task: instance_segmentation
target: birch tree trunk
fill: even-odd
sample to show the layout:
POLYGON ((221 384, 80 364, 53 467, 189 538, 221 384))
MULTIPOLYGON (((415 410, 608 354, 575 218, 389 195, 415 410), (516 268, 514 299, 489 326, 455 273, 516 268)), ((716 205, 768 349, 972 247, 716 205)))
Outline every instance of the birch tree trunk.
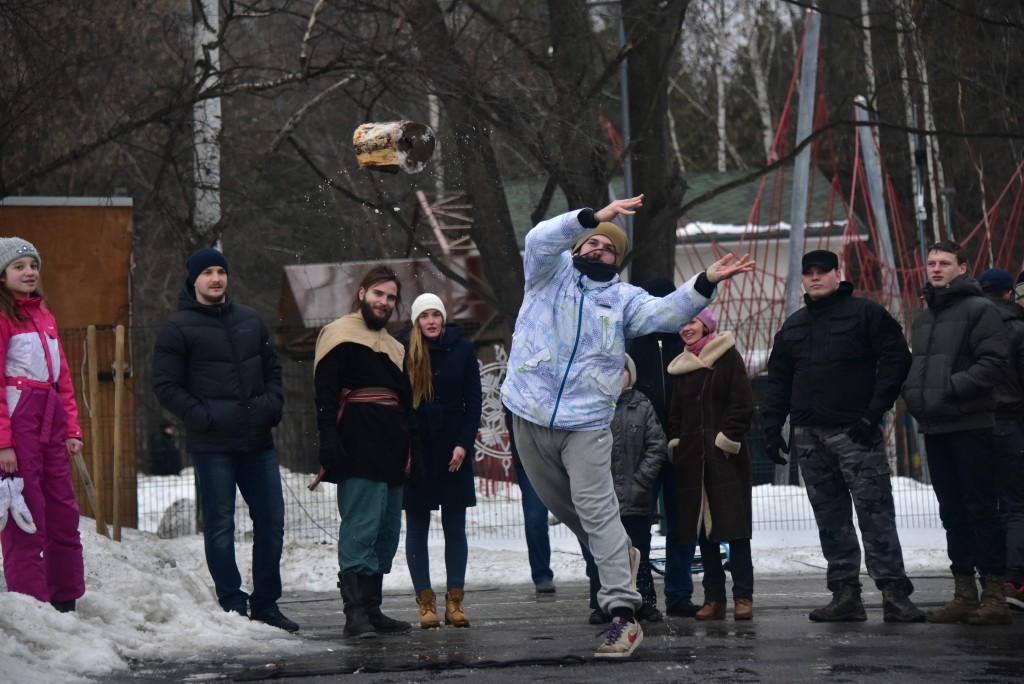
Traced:
MULTIPOLYGON (((198 99, 193 108, 193 147, 194 151, 193 174, 194 185, 193 230, 194 246, 213 244, 221 219, 221 163, 220 134, 222 126, 221 101, 219 97, 198 99)), ((196 89, 200 94, 218 84, 220 71, 219 41, 219 6, 217 0, 200 0, 193 3, 193 44, 196 69, 196 89)))
MULTIPOLYGON (((755 88, 755 102, 762 129, 762 140, 766 162, 771 164, 774 160, 772 150, 775 135, 774 124, 769 102, 767 80, 761 52, 760 41, 762 35, 761 28, 759 7, 761 3, 749 2, 747 8, 748 16, 754 17, 749 21, 750 29, 745 46, 749 61, 755 88)), ((768 37, 768 46, 766 51, 769 56, 774 52, 774 33, 768 37)))
POLYGON ((715 7, 715 12, 718 30, 714 39, 714 73, 716 88, 716 120, 717 142, 717 170, 723 173, 726 169, 726 148, 727 144, 724 57, 725 41, 725 9, 723 0, 719 0, 715 7))
POLYGON ((868 91, 866 96, 867 102, 873 104, 876 92, 876 82, 872 48, 869 0, 861 0, 861 14, 864 38, 863 46, 865 58, 865 68, 868 91))
MULTIPOLYGON (((898 15, 902 29, 911 35, 910 46, 914 58, 918 81, 921 85, 923 124, 924 130, 935 130, 934 113, 931 101, 926 60, 920 34, 906 0, 897 0, 898 15)), ((934 240, 938 243, 942 238, 939 224, 938 197, 938 190, 945 186, 938 140, 930 134, 926 139, 926 145, 928 149, 927 162, 929 197, 931 201, 933 218, 932 223, 934 240)), ((902 39, 902 31, 898 31, 896 35, 902 39)))

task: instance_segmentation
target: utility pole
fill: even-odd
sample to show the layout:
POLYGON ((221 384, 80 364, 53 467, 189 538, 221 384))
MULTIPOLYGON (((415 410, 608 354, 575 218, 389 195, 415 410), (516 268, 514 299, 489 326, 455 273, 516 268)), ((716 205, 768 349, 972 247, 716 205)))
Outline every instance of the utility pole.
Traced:
MULTIPOLYGON (((803 250, 805 241, 811 153, 810 146, 806 146, 797 156, 794 164, 789 241, 789 260, 786 284, 784 313, 787 318, 799 308, 801 284, 800 278, 803 250)), ((798 145, 808 138, 813 131, 817 63, 819 48, 820 14, 810 9, 807 14, 808 25, 805 34, 800 76, 799 105, 796 140, 798 145)))
MULTIPOLYGON (((895 320, 901 320, 901 309, 900 292, 895 265, 894 252, 885 207, 885 196, 882 179, 881 165, 873 129, 869 126, 859 126, 860 147, 864 162, 871 204, 878 236, 879 256, 882 263, 882 287, 884 303, 895 320)), ((868 122, 867 100, 862 96, 856 96, 855 101, 855 117, 858 122, 868 122)))

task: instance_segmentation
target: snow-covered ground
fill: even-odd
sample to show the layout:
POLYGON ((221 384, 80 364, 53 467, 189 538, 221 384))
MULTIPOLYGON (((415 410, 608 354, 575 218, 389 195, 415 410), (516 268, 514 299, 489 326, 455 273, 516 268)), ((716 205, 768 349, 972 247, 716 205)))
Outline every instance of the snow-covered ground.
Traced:
MULTIPOLYGON (((62 615, 26 596, 7 592, 0 593, 0 672, 8 682, 75 682, 127 669, 132 661, 209 662, 219 655, 246 654, 254 651, 293 654, 322 650, 326 647, 219 610, 204 560, 202 536, 194 535, 162 540, 152 532, 123 529, 120 544, 97 534, 94 520, 82 517, 80 529, 85 549, 87 594, 78 602, 78 612, 62 615)), ((479 495, 481 505, 469 511, 470 554, 466 587, 470 589, 530 582, 529 566, 521 529, 503 526, 501 534, 491 533, 496 521, 518 514, 518 498, 505 491, 487 496, 479 495)), ((814 529, 756 530, 753 541, 755 572, 762 576, 821 575, 824 564, 814 529)), ((283 552, 282 577, 285 591, 335 591, 337 571, 336 545, 328 541, 288 541, 283 552)), ((900 529, 909 574, 947 573, 944 532, 935 528, 900 529)), ((554 533, 552 565, 557 581, 585 581, 584 567, 576 540, 554 533)), ((771 506, 773 516, 781 506, 797 517, 811 516, 803 490, 797 487, 773 487, 770 496, 755 496, 755 520, 764 519, 763 506, 771 506)), ((153 500, 140 486, 140 528, 155 530, 164 509, 189 493, 184 485, 181 491, 153 500)), ((935 501, 918 495, 921 484, 901 478, 896 479, 897 501, 913 500, 916 514, 935 515, 935 501), (922 501, 932 501, 930 510, 921 511, 922 501)), ((385 591, 413 591, 401 549, 385 582, 385 591)), ((443 542, 431 540, 431 573, 436 587, 444 587, 443 542)), ((244 578, 250 575, 251 549, 247 541, 237 543, 237 559, 244 578)), ((336 537, 332 516, 317 522, 336 537)), ((329 507, 309 507, 301 514, 307 518, 329 507)), ((334 488, 322 488, 329 501, 334 488)), ((654 546, 663 545, 663 538, 654 537, 654 546)))

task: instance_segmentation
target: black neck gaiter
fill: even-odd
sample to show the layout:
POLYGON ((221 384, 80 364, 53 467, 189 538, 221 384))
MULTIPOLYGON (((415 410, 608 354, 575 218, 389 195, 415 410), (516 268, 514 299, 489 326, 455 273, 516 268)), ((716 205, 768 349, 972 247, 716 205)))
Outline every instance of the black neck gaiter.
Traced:
POLYGON ((585 276, 597 282, 607 282, 617 275, 619 270, 618 266, 614 264, 606 264, 602 262, 589 260, 579 256, 574 256, 573 261, 574 267, 585 276))

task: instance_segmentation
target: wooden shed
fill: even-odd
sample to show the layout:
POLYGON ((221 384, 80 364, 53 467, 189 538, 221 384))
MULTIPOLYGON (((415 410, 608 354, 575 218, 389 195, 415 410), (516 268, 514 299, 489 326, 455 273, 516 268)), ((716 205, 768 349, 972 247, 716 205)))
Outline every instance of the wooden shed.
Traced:
MULTIPOLYGON (((121 526, 135 527, 137 523, 135 410, 131 332, 132 207, 131 198, 9 197, 0 199, 0 237, 19 236, 33 243, 41 255, 41 283, 48 305, 58 323, 65 352, 72 372, 84 436, 84 457, 93 478, 106 522, 112 520, 112 454, 114 415, 114 327, 122 323, 127 329, 125 389, 121 438, 123 449, 120 498, 121 526), (97 325, 99 384, 99 407, 88 406, 86 327, 97 325), (102 452, 96 452, 90 429, 90 411, 98 409, 102 452)), ((81 512, 92 517, 93 513, 78 473, 74 472, 76 494, 81 512)))

